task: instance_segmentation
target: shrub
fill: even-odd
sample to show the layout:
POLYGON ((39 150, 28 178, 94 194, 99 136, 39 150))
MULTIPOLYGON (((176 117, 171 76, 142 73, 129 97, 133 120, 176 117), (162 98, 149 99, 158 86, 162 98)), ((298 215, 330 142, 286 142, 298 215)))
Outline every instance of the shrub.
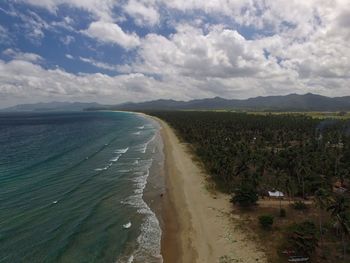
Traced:
POLYGON ((292 205, 294 209, 299 210, 306 210, 307 208, 306 204, 302 201, 296 201, 296 203, 295 201, 293 205, 292 205))
POLYGON ((286 210, 283 208, 281 208, 280 211, 280 217, 286 217, 286 210))
POLYGON ((313 222, 309 221, 303 221, 305 222, 292 224, 289 228, 287 232, 287 239, 288 243, 297 253, 308 256, 312 255, 316 248, 318 243, 317 234, 317 230, 316 226, 313 222))
POLYGON ((265 229, 270 229, 273 224, 274 220, 273 216, 269 215, 263 215, 259 217, 259 222, 261 226, 265 229))
POLYGON ((243 207, 249 207, 253 205, 255 205, 258 200, 258 194, 256 190, 253 186, 245 185, 244 185, 239 188, 235 189, 234 194, 231 199, 231 202, 239 205, 243 207))

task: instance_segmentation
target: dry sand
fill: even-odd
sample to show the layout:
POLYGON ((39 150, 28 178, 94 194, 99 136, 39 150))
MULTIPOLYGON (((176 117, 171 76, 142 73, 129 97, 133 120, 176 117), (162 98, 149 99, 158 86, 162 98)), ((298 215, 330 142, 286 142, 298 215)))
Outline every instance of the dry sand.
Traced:
POLYGON ((258 245, 249 239, 246 234, 237 228, 239 220, 232 212, 232 206, 229 201, 229 196, 220 193, 214 194, 208 191, 206 187, 207 183, 205 175, 199 167, 193 160, 185 144, 180 143, 173 130, 164 122, 157 119, 162 127, 162 137, 164 142, 166 185, 166 192, 163 198, 164 205, 163 212, 163 217, 164 225, 162 241, 162 253, 165 263, 192 263, 241 262, 245 263, 260 262, 266 262, 264 254, 258 247, 258 245))

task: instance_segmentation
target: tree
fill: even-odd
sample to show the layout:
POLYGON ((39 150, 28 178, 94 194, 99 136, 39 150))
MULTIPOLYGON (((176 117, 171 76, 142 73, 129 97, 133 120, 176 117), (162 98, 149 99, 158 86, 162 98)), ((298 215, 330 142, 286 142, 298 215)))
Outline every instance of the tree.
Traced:
POLYGON ((269 215, 263 215, 259 217, 259 222, 261 226, 265 229, 270 229, 272 227, 274 220, 273 216, 269 215))
POLYGON ((243 207, 250 207, 254 205, 255 205, 258 200, 258 193, 256 189, 253 184, 248 183, 244 183, 241 187, 235 189, 233 195, 231 199, 231 202, 239 205, 243 207))
POLYGON ((322 218, 322 212, 327 206, 329 197, 329 193, 323 188, 319 188, 315 193, 315 203, 319 210, 319 228, 321 239, 321 241, 323 241, 323 237, 322 218))
POLYGON ((345 259, 346 253, 346 249, 345 236, 348 236, 350 232, 349 221, 349 219, 347 215, 347 210, 349 209, 349 205, 347 201, 343 195, 337 195, 332 201, 330 205, 327 209, 327 210, 331 212, 331 215, 334 219, 337 225, 338 229, 340 229, 341 233, 341 239, 343 247, 343 255, 345 259))
POLYGON ((316 232, 316 227, 314 223, 309 221, 305 221, 303 222, 298 224, 294 224, 290 226, 288 231, 287 234, 287 239, 289 246, 293 248, 296 252, 301 254, 305 256, 311 256, 315 250, 317 246, 318 242, 316 232))

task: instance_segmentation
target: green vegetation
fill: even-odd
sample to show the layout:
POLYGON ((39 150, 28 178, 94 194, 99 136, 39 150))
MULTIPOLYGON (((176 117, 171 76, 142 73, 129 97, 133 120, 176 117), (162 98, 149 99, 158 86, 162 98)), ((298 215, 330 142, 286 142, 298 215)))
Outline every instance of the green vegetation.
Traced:
POLYGON ((285 216, 286 218, 286 210, 283 208, 281 208, 280 211, 280 217, 284 218, 285 216))
POLYGON ((261 226, 265 229, 270 229, 272 226, 274 221, 274 217, 270 215, 263 215, 259 217, 259 222, 261 226))
POLYGON ((299 255, 307 256, 311 256, 314 252, 318 244, 317 234, 316 227, 314 223, 309 221, 303 221, 305 222, 293 224, 289 227, 287 236, 291 249, 295 250, 299 255))
POLYGON ((232 197, 231 202, 239 205, 242 207, 251 207, 251 206, 255 205, 258 200, 258 194, 254 186, 251 184, 244 183, 243 185, 235 189, 232 197))
MULTIPOLYGON (((275 254, 271 254, 271 262, 285 262, 285 258, 281 259, 281 250, 293 247, 296 252, 316 258, 320 262, 334 262, 335 257, 341 262, 347 262, 346 255, 350 231, 350 214, 348 202, 350 175, 350 120, 342 119, 347 113, 341 114, 338 119, 326 119, 304 114, 275 114, 265 113, 254 114, 227 112, 206 112, 182 111, 180 112, 155 112, 149 113, 162 119, 172 126, 183 141, 190 144, 194 152, 199 158, 218 189, 232 195, 232 202, 242 207, 252 207, 244 212, 251 218, 256 218, 252 222, 261 222, 259 216, 270 214, 274 216, 273 224, 275 227, 261 236, 262 242, 276 249, 275 254), (279 199, 279 208, 273 206, 266 208, 257 206, 258 196, 262 197, 259 202, 263 202, 267 192, 274 190, 282 191, 291 203, 279 199), (280 247, 282 243, 286 244, 284 248, 280 247), (287 212, 289 217, 284 218, 287 212), (304 222, 306 218, 311 221, 304 222)), ((259 225, 250 224, 259 234, 259 225)))
POLYGON ((294 205, 292 205, 294 209, 299 210, 306 210, 307 208, 306 204, 302 201, 297 201, 292 204, 294 205))
POLYGON ((254 181, 257 186, 257 190, 262 193, 272 189, 278 189, 293 197, 303 197, 312 196, 321 186, 331 190, 331 182, 336 178, 343 180, 350 177, 350 137, 345 135, 350 132, 350 124, 344 121, 321 120, 301 115, 251 115, 243 113, 215 112, 153 112, 152 114, 168 122, 178 133, 183 140, 191 144, 194 150, 203 162, 206 169, 220 188, 225 192, 232 193, 234 189, 244 181, 254 181))

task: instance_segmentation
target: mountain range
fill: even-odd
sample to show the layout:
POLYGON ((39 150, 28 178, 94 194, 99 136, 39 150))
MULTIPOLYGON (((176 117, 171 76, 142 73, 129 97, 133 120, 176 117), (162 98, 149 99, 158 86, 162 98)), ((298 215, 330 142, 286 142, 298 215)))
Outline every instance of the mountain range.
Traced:
POLYGON ((128 110, 132 111, 147 110, 251 110, 262 111, 266 110, 277 111, 350 111, 350 96, 338 97, 333 98, 309 93, 308 94, 302 95, 292 94, 284 96, 272 96, 251 98, 243 100, 231 99, 226 99, 218 97, 207 99, 202 99, 187 101, 163 100, 158 100, 139 103, 127 103, 109 107, 109 109, 118 110, 128 110))
POLYGON ((0 111, 5 112, 39 112, 60 111, 82 111, 87 108, 99 107, 103 106, 95 102, 91 103, 69 102, 50 102, 48 103, 42 103, 26 104, 22 104, 7 108, 1 109, 0 111))
POLYGON ((338 97, 333 98, 309 93, 304 95, 292 94, 281 96, 274 96, 258 97, 241 100, 235 99, 226 99, 218 97, 205 99, 199 99, 187 101, 165 100, 164 99, 137 103, 132 102, 115 105, 103 105, 96 103, 60 102, 29 104, 23 104, 1 110, 4 111, 70 111, 93 110, 112 110, 135 111, 160 110, 240 110, 263 111, 350 111, 350 96, 338 97))

